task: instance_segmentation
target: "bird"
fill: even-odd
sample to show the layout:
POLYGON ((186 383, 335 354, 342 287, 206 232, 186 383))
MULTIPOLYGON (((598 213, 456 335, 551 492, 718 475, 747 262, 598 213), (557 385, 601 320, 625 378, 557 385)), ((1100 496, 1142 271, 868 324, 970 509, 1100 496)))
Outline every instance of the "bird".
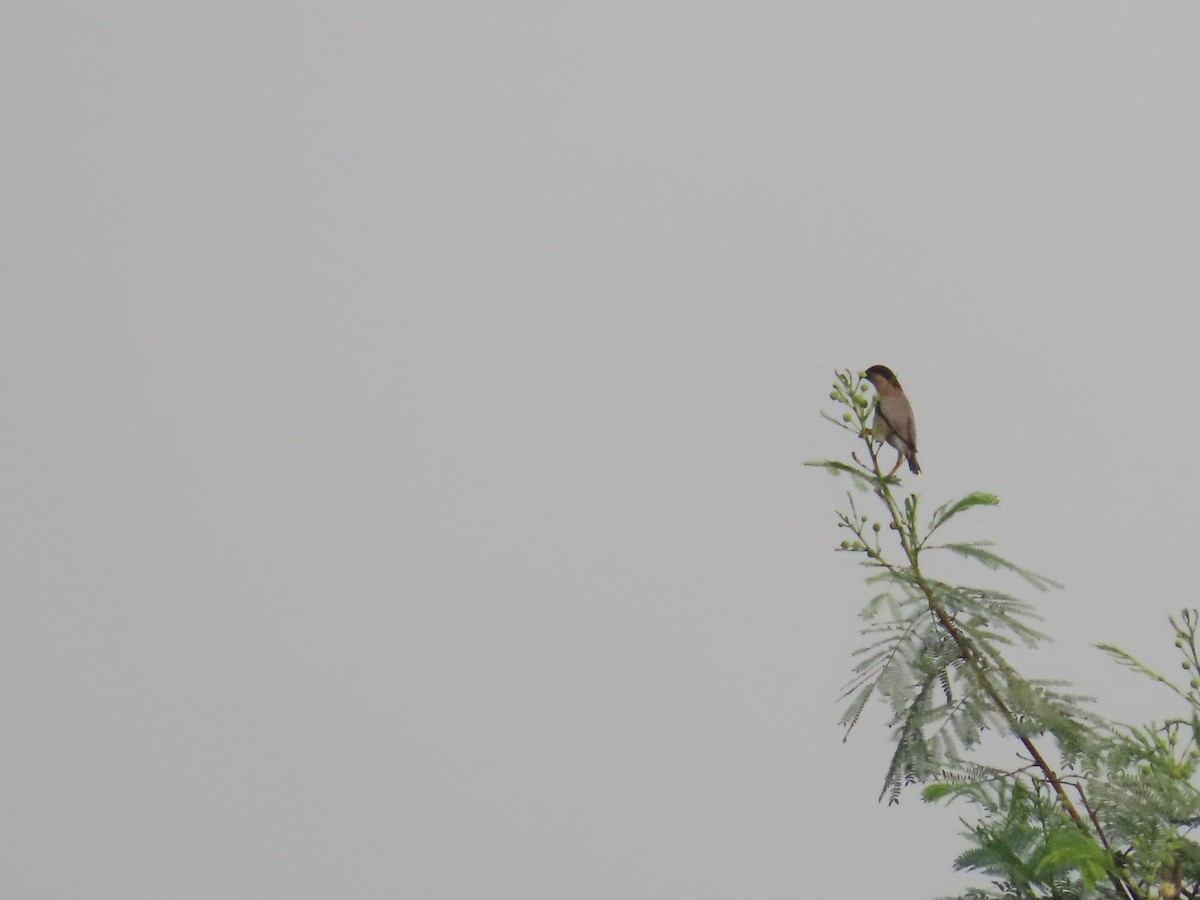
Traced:
POLYGON ((872 433, 875 438, 892 446, 898 453, 896 464, 889 473, 889 477, 895 473, 902 461, 907 460, 910 471, 914 474, 920 474, 921 470, 917 460, 916 426, 912 408, 894 372, 886 366, 875 365, 866 370, 865 375, 877 392, 878 400, 872 425, 872 433))

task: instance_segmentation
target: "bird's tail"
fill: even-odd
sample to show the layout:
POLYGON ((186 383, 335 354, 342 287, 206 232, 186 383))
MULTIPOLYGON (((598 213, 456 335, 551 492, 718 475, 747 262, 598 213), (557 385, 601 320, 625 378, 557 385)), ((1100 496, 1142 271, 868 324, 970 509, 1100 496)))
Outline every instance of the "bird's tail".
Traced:
POLYGON ((907 455, 907 460, 910 471, 914 474, 921 474, 921 470, 916 458, 916 452, 914 451, 907 455))

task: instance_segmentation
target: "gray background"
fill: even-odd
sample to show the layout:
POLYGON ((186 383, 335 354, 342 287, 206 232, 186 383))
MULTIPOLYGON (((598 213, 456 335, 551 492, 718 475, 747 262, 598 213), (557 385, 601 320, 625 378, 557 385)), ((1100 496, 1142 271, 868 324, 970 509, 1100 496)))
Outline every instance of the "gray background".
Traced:
POLYGON ((1164 697, 1103 661, 1088 644, 1107 638, 1172 667, 1165 613, 1195 599, 1195 352, 1200 8, 1183 4, 451 3, 7 3, 0 17, 3 237, 0 697, 0 895, 16 898, 659 898, 928 897, 953 890, 959 810, 875 804, 890 746, 877 709, 845 746, 835 725, 865 589, 851 558, 834 555, 833 511, 846 486, 800 463, 850 448, 818 415, 834 368, 886 363, 900 374, 918 413, 927 501, 993 489, 1005 503, 958 526, 1069 585, 1044 601, 1055 649, 1032 660, 1035 672, 1072 677, 1124 717, 1171 709, 1164 697))

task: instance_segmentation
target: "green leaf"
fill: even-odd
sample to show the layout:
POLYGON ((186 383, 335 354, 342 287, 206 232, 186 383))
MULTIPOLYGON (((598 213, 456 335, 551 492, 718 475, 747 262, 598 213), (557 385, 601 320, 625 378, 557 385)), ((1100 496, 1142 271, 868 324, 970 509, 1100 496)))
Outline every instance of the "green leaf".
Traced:
POLYGON ((858 721, 868 700, 876 688, 877 682, 873 681, 862 688, 846 710, 839 722, 845 729, 843 741, 846 740, 858 721))
POLYGON ((849 474, 864 487, 873 488, 885 481, 876 477, 872 474, 863 470, 842 462, 834 460, 820 460, 816 461, 806 461, 803 465, 823 468, 832 475, 849 474))
POLYGON ((999 506, 999 500, 996 495, 984 492, 973 492, 954 502, 945 504, 934 511, 929 531, 930 534, 957 514, 973 507, 984 505, 989 506, 999 506))
POLYGON ((920 789, 920 799, 923 799, 925 803, 936 803, 944 797, 948 797, 952 794, 957 794, 961 792, 962 785, 949 785, 942 781, 937 781, 935 784, 927 785, 920 789))
POLYGON ((1190 881, 1200 880, 1200 847, 1192 841, 1182 837, 1176 848, 1176 859, 1180 866, 1181 874, 1190 881))
POLYGON ((1181 696, 1185 696, 1177 686, 1163 675, 1151 669, 1127 652, 1114 645, 1106 643, 1098 643, 1093 646, 1109 655, 1116 663, 1169 687, 1181 696))
POLYGON ((961 556, 974 559, 992 570, 1007 570, 1015 573, 1036 589, 1044 591, 1054 588, 1061 589, 1063 585, 1047 577, 1015 565, 992 551, 986 549, 991 542, 976 542, 954 543, 933 546, 928 549, 947 549, 961 556))
POLYGON ((1078 872, 1085 888, 1090 890, 1100 880, 1106 877, 1113 868, 1111 855, 1097 842, 1075 827, 1054 831, 1047 838, 1037 869, 1040 874, 1074 870, 1078 872))

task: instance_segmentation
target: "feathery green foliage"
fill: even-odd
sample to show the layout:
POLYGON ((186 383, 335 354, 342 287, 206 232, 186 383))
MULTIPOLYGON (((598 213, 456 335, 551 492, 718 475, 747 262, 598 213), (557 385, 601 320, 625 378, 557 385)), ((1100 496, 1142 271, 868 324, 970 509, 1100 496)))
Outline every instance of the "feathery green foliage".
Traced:
POLYGON ((993 588, 949 583, 927 573, 925 551, 945 551, 977 563, 990 572, 1010 572, 1039 592, 1062 587, 1056 581, 1004 560, 985 539, 929 543, 933 534, 972 509, 998 506, 996 495, 977 491, 937 507, 927 521, 921 518, 919 494, 901 494, 901 479, 884 469, 869 424, 876 400, 863 373, 838 372, 830 396, 843 410, 840 415, 821 414, 861 443, 848 459, 810 462, 836 476, 849 475, 860 496, 850 493, 836 524, 847 531, 836 552, 856 554, 874 594, 862 610, 864 644, 854 652, 854 663, 841 698, 847 702, 840 720, 847 738, 876 696, 884 705, 896 745, 882 783, 881 797, 898 803, 908 786, 919 786, 923 801, 967 804, 975 818, 963 819, 968 847, 955 858, 954 867, 984 876, 989 882, 962 895, 956 900, 995 898, 1120 898, 1126 900, 1200 898, 1200 845, 1189 836, 1200 824, 1200 791, 1195 784, 1200 762, 1200 653, 1196 650, 1200 615, 1189 609, 1170 621, 1189 681, 1180 686, 1111 644, 1097 645, 1116 662, 1171 689, 1186 707, 1178 719, 1136 727, 1109 722, 1094 711, 1092 699, 1073 692, 1065 682, 1022 676, 1005 656, 1008 646, 1040 647, 1048 638, 1035 626, 1040 617, 1031 603, 993 588), (986 751, 994 757, 998 740, 1009 742, 1014 759, 1008 768, 983 758, 983 739, 990 734, 986 751), (876 510, 859 511, 862 494, 872 495, 876 510))

